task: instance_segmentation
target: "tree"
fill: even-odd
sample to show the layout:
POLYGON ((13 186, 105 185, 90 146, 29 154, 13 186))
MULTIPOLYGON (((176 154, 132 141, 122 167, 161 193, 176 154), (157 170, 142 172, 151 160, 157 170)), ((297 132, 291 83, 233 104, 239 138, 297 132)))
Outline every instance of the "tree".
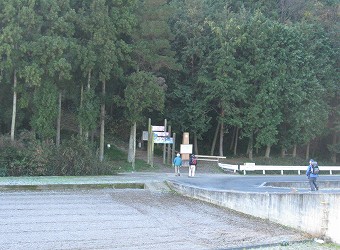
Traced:
POLYGON ((132 124, 131 129, 129 147, 128 161, 132 163, 134 168, 135 157, 134 152, 135 152, 136 130, 136 124, 140 124, 145 121, 145 116, 147 112, 156 111, 162 111, 164 107, 164 97, 165 99, 164 85, 151 73, 140 71, 129 76, 128 80, 128 84, 125 90, 124 100, 126 108, 126 115, 131 124, 132 124))
POLYGON ((34 97, 35 111, 32 120, 31 124, 35 131, 39 136, 40 139, 47 141, 52 140, 53 136, 55 136, 55 124, 58 112, 58 108, 57 104, 58 100, 57 95, 58 92, 56 87, 53 83, 47 82, 40 87, 34 97))
POLYGON ((0 3, 1 14, 0 15, 0 25, 1 29, 0 34, 0 42, 1 61, 2 69, 7 77, 5 79, 11 80, 13 84, 13 96, 11 130, 10 132, 11 136, 11 141, 14 141, 15 137, 17 109, 18 90, 19 86, 18 81, 21 81, 21 74, 25 65, 26 53, 25 53, 27 45, 36 32, 36 27, 40 21, 35 17, 34 8, 34 2, 28 2, 24 0, 13 1, 3 0, 0 3))
POLYGON ((174 59, 174 53, 171 49, 170 41, 172 37, 168 24, 168 20, 171 14, 171 9, 165 0, 147 0, 138 2, 136 13, 136 25, 132 37, 132 74, 128 77, 129 81, 124 93, 125 99, 125 105, 127 109, 126 116, 131 126, 130 135, 128 160, 134 166, 135 158, 136 126, 141 124, 145 119, 145 115, 153 110, 156 111, 162 111, 164 106, 164 96, 166 88, 166 84, 162 72, 171 69, 179 68, 174 59))
MULTIPOLYGON (((82 74, 88 76, 88 87, 92 78, 96 77, 97 81, 101 84, 100 103, 100 128, 99 159, 103 162, 104 154, 105 124, 106 112, 105 106, 107 101, 106 85, 116 79, 122 74, 121 63, 124 59, 124 57, 130 50, 124 39, 126 38, 131 29, 131 24, 130 7, 135 1, 109 1, 101 0, 93 2, 84 1, 78 2, 78 6, 81 6, 78 11, 80 18, 79 20, 84 22, 79 31, 80 37, 85 37, 86 41, 81 43, 82 48, 80 51, 84 53, 82 60, 81 68, 84 73, 82 74)), ((85 111, 90 115, 92 109, 85 111)))
MULTIPOLYGON (((32 58, 37 66, 43 71, 41 75, 42 80, 38 85, 42 85, 48 82, 54 84, 58 90, 56 94, 58 97, 58 115, 55 121, 56 125, 55 140, 58 147, 60 143, 61 118, 62 112, 61 108, 62 104, 62 93, 71 77, 72 49, 73 40, 71 38, 74 33, 73 19, 74 13, 67 1, 56 1, 52 3, 41 1, 39 7, 41 18, 43 23, 40 29, 40 33, 30 45, 30 49, 32 54, 32 58)), ((37 88, 41 87, 44 88, 43 86, 37 86, 37 88)))
POLYGON ((168 97, 171 104, 171 113, 169 117, 178 124, 181 131, 190 131, 194 136, 194 149, 196 154, 198 154, 198 145, 197 140, 202 138, 202 135, 210 128, 209 124, 210 118, 208 114, 210 109, 206 95, 205 83, 208 77, 203 67, 206 59, 210 53, 211 41, 212 40, 211 31, 205 20, 206 15, 209 11, 206 1, 188 1, 176 0, 171 3, 173 7, 177 10, 170 21, 172 31, 174 35, 173 45, 177 52, 176 57, 181 66, 181 71, 175 73, 178 78, 173 85, 171 93, 168 97))

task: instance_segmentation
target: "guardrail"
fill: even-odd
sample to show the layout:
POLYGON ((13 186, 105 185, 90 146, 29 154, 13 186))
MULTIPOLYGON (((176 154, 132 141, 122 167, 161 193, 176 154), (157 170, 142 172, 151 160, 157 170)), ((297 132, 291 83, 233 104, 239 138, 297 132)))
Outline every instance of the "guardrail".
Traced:
MULTIPOLYGON (((242 165, 235 165, 218 163, 219 167, 220 167, 225 170, 231 170, 235 172, 238 171, 243 171, 243 174, 246 175, 247 171, 262 171, 264 175, 266 171, 274 170, 275 171, 280 171, 282 176, 284 172, 285 171, 297 171, 300 176, 301 174, 301 170, 304 174, 307 170, 307 166, 277 166, 261 165, 257 165, 254 163, 245 163, 242 165)), ((332 176, 334 170, 335 171, 340 171, 340 166, 320 166, 320 172, 329 171, 330 176, 331 174, 332 176)))
POLYGON ((197 155, 195 156, 199 159, 197 160, 206 161, 210 161, 219 162, 220 159, 226 159, 226 157, 224 156, 215 156, 201 155, 197 155))

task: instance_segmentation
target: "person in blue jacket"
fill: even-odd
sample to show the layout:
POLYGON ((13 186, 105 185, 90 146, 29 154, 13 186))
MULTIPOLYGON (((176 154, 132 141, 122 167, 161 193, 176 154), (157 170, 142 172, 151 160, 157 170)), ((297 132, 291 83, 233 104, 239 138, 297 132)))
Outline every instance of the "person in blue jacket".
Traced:
POLYGON ((314 173, 313 168, 314 165, 317 165, 317 161, 316 163, 313 159, 310 159, 308 168, 307 169, 306 174, 309 180, 309 184, 310 184, 311 191, 314 191, 319 190, 318 185, 317 187, 316 181, 318 177, 318 174, 316 173, 314 173))
POLYGON ((175 166, 175 174, 176 176, 180 176, 180 168, 182 165, 182 160, 179 153, 176 154, 178 155, 174 158, 173 163, 174 168, 175 166))

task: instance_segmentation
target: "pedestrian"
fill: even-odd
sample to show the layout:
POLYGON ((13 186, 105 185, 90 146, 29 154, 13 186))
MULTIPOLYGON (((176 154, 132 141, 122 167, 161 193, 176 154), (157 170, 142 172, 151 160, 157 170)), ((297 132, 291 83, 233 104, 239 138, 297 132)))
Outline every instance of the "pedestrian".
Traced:
POLYGON ((311 191, 315 191, 319 190, 318 185, 317 187, 316 181, 318 177, 318 174, 319 170, 317 162, 312 159, 310 159, 308 168, 307 169, 306 174, 308 178, 311 190, 311 191))
POLYGON ((189 177, 193 177, 195 176, 195 172, 197 163, 197 157, 193 154, 191 154, 189 161, 189 177))
POLYGON ((182 160, 179 153, 176 154, 178 155, 174 158, 173 163, 173 165, 175 169, 175 176, 180 176, 180 168, 182 165, 182 160))

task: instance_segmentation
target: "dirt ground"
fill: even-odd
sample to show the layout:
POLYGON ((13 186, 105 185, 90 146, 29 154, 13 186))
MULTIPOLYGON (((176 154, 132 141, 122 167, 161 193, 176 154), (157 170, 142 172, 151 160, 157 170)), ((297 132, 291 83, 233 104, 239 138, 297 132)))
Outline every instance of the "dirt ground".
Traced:
MULTIPOLYGON (((222 173, 223 171, 218 167, 217 162, 199 161, 198 160, 198 165, 196 166, 196 170, 197 172, 212 173, 222 173)), ((174 171, 174 169, 170 166, 166 164, 163 164, 163 157, 158 156, 154 156, 154 169, 149 170, 149 171, 156 172, 161 172, 166 173, 174 171)), ((147 151, 138 149, 136 152, 136 159, 138 159, 143 160, 147 162, 147 151)), ((188 168, 187 167, 183 167, 182 169, 185 173, 186 172, 188 168)), ((231 172, 228 174, 232 174, 231 172)))
POLYGON ((218 206, 184 197, 172 192, 158 192, 147 190, 124 190, 102 189, 100 190, 72 190, 0 192, 0 235, 0 249, 12 250, 29 249, 150 249, 231 249, 307 239, 303 233, 266 221, 242 215, 218 206))

